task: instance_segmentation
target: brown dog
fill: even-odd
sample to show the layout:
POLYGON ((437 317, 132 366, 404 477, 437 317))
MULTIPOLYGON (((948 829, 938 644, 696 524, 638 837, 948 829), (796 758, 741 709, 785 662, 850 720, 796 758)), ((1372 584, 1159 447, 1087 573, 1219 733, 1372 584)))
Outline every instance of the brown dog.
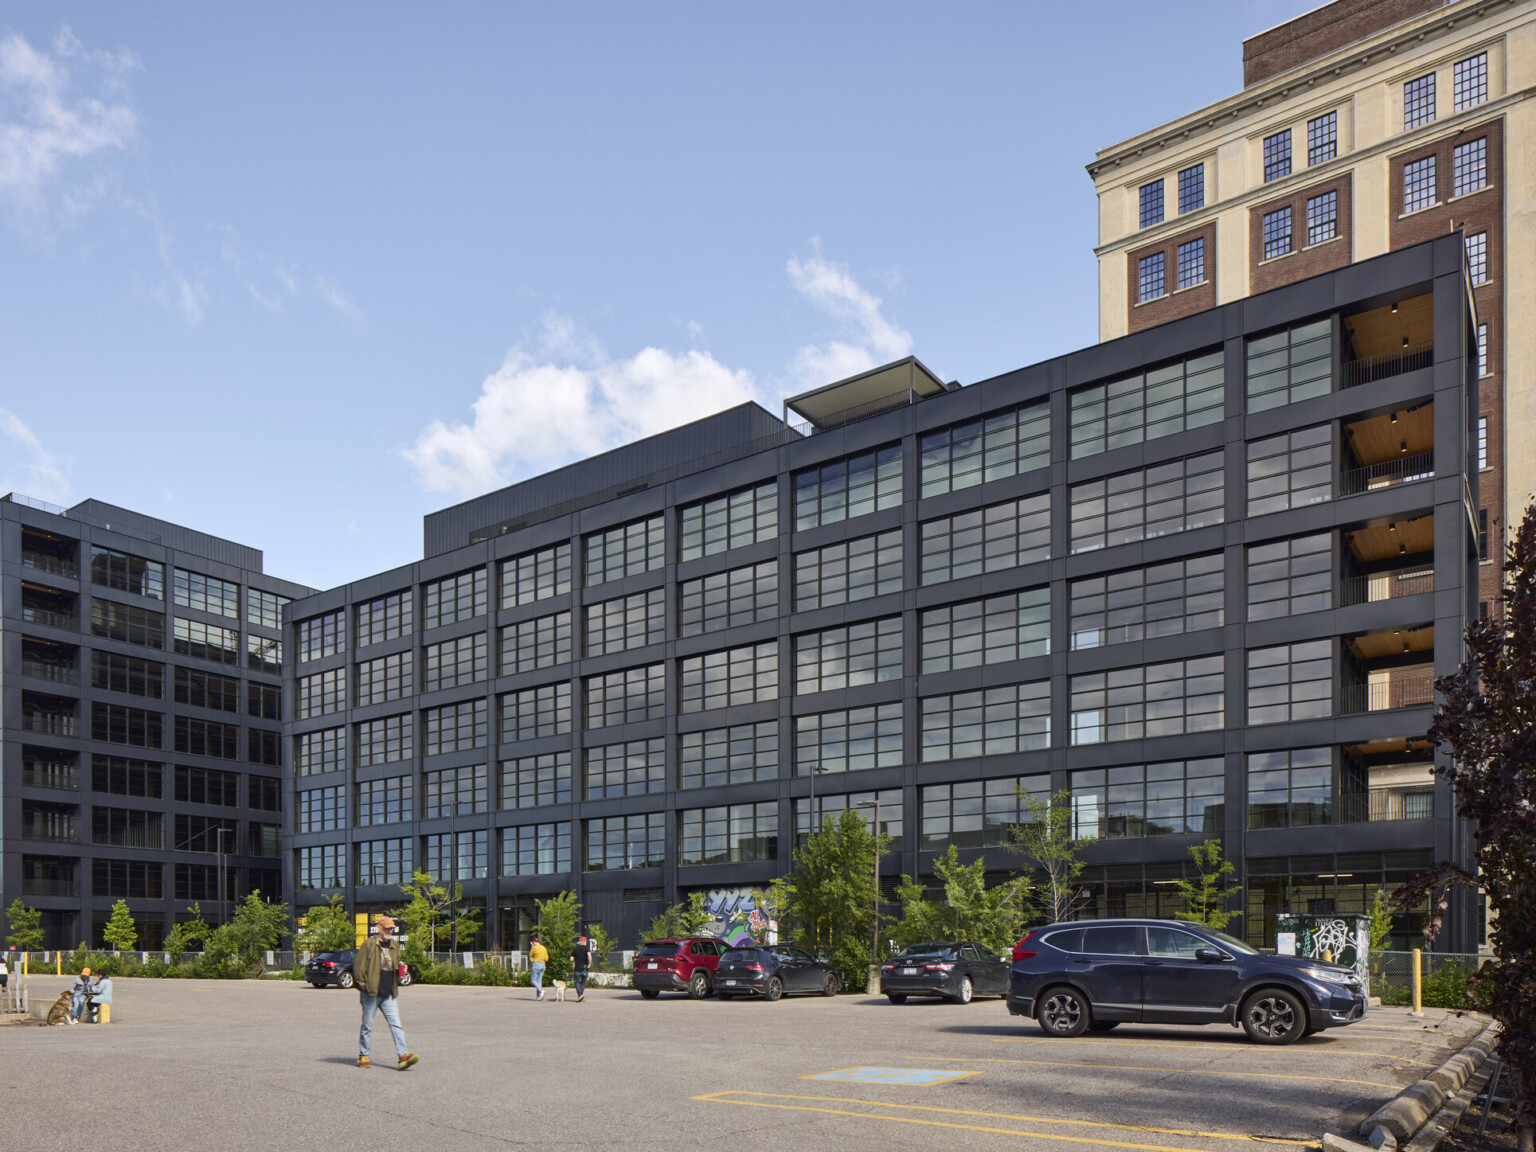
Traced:
POLYGON ((72 994, 68 991, 61 993, 55 1003, 49 1010, 44 1026, 70 1023, 72 1014, 72 994))

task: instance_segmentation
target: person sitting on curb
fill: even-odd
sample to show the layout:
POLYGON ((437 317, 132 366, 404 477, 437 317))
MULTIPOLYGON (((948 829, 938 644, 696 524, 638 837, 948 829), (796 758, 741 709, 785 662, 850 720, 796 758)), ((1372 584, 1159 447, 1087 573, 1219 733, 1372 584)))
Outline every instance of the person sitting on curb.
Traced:
POLYGON ((94 1022, 102 1022, 101 1005, 112 1005, 112 981, 110 977, 104 976, 96 980, 95 991, 91 996, 88 1009, 94 1022))
POLYGON ((74 982, 71 988, 71 1023, 78 1023, 82 1012, 88 1004, 90 997, 96 990, 91 977, 91 971, 90 967, 84 967, 74 982))

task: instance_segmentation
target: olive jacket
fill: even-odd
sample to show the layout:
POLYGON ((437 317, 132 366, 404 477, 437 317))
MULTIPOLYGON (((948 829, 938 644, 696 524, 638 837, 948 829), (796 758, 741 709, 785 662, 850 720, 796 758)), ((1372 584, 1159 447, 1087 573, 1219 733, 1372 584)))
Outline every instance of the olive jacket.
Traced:
MULTIPOLYGON (((400 960, 400 944, 398 938, 393 938, 386 948, 376 934, 369 937, 357 951, 354 961, 354 975, 359 989, 369 995, 378 995, 381 972, 386 964, 397 971, 400 960)), ((394 987, 397 992, 400 984, 396 978, 394 987)))

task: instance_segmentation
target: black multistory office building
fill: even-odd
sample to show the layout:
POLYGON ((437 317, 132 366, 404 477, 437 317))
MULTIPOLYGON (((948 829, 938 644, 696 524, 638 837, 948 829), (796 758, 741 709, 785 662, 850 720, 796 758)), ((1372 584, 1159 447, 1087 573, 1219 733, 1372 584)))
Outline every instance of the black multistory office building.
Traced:
MULTIPOLYGON (((798 426, 749 404, 427 516, 423 561, 297 601, 290 610, 291 894, 301 906, 340 891, 358 912, 393 906, 413 868, 458 881, 486 914, 491 944, 522 945, 539 897, 568 888, 623 944, 666 903, 696 889, 755 887, 789 868, 792 846, 824 815, 855 807, 894 837, 882 875, 923 874, 951 843, 1002 871, 1019 863, 996 846, 1028 796, 1068 790, 1077 827, 1100 837, 1087 853, 1090 914, 1166 914, 1190 844, 1218 835, 1239 867, 1238 932, 1270 944, 1277 911, 1355 911, 1436 859, 1466 860, 1469 844, 1426 742, 1434 676, 1453 669, 1477 601, 1476 341, 1460 236, 1452 235, 962 388, 908 360, 790 401, 798 426)), ((1442 947, 1476 948, 1477 909, 1458 905, 1442 947)))
POLYGON ((45 948, 72 947, 86 939, 99 946, 113 903, 125 898, 138 924, 140 946, 153 949, 193 902, 215 923, 253 889, 276 896, 282 891, 282 610, 289 600, 314 590, 263 574, 261 551, 91 499, 66 510, 13 494, 0 499, 0 864, 0 901, 19 899, 41 911, 45 948))

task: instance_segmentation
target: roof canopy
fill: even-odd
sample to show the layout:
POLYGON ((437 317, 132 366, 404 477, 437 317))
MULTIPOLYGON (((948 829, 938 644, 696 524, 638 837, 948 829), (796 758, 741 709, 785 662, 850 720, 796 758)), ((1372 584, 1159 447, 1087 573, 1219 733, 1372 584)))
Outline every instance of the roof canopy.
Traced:
POLYGON ((919 399, 945 392, 947 386, 914 357, 903 359, 786 399, 784 403, 786 414, 791 411, 810 423, 817 431, 838 427, 853 420, 915 402, 919 399))

